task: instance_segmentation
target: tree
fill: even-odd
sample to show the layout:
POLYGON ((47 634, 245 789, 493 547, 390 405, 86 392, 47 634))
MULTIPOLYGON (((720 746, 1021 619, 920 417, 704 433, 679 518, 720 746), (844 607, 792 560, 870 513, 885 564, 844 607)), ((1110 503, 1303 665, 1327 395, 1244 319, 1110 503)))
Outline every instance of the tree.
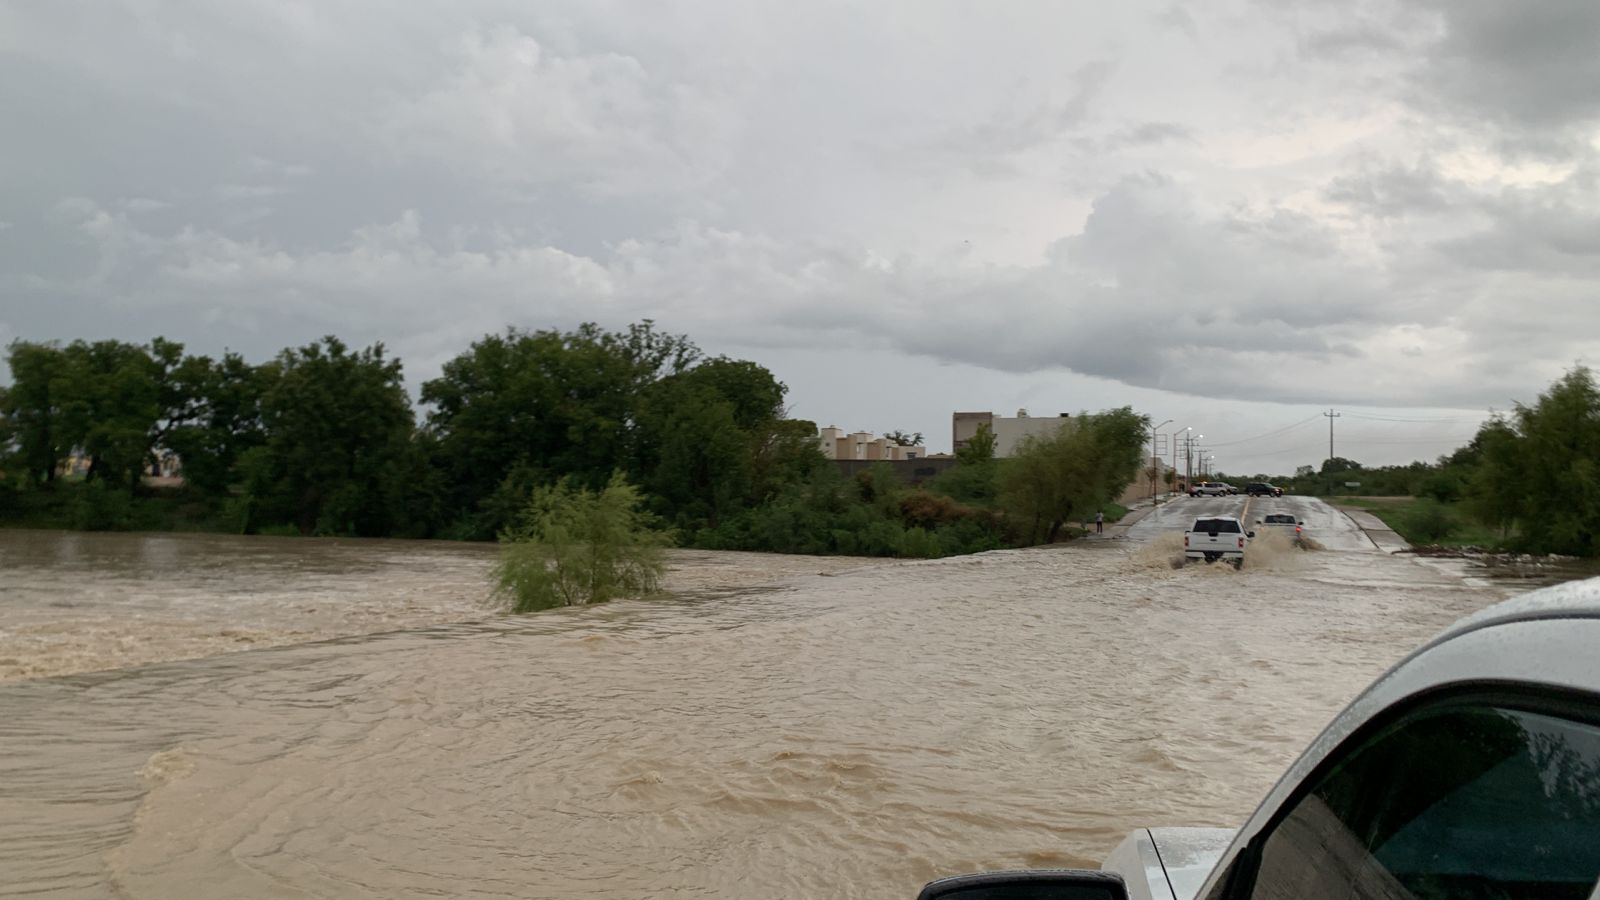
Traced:
POLYGON ((642 511, 640 493, 617 472, 599 492, 576 487, 569 482, 534 489, 519 524, 501 533, 502 555, 493 572, 498 593, 507 599, 512 612, 522 613, 555 607, 604 602, 620 597, 656 592, 665 568, 661 549, 669 543, 665 535, 653 528, 654 520, 642 511))
POLYGON ((959 463, 966 465, 982 464, 995 458, 996 438, 990 424, 980 423, 975 434, 966 445, 955 450, 955 455, 959 463))
POLYGON ((278 375, 278 366, 251 367, 239 354, 229 352, 216 362, 204 356, 186 360, 181 378, 188 386, 194 404, 181 415, 170 415, 168 428, 161 438, 162 444, 180 456, 185 482, 204 494, 221 497, 238 478, 237 466, 243 453, 266 442, 261 403, 267 388, 278 375))
POLYGON ((1053 542, 1070 519, 1084 516, 1108 503, 1139 475, 1149 420, 1125 407, 1108 412, 1082 415, 1051 434, 1027 437, 1000 476, 1000 503, 1010 523, 1024 543, 1053 542))
POLYGON ((1600 433, 1600 392, 1589 369, 1579 366, 1555 382, 1531 407, 1518 403, 1511 418, 1494 417, 1481 428, 1474 441, 1480 461, 1468 487, 1468 507, 1481 521, 1507 532, 1514 528, 1519 532, 1518 542, 1525 550, 1587 556, 1600 554, 1600 433))
POLYGON ((907 447, 922 446, 924 438, 922 432, 910 433, 899 430, 895 430, 885 434, 886 440, 898 446, 907 447))
POLYGON ((779 436, 792 433, 778 429, 786 387, 767 370, 756 363, 717 357, 666 377, 645 389, 638 402, 632 464, 636 474, 659 501, 662 509, 684 527, 716 526, 724 514, 747 504, 770 485, 757 483, 757 463, 760 456, 762 478, 769 478, 781 472, 774 466, 780 455, 793 452, 779 436))
POLYGON ((104 480, 116 488, 130 488, 138 483, 149 454, 152 431, 162 416, 161 391, 158 382, 159 367, 144 346, 111 340, 90 343, 79 340, 64 348, 62 363, 49 388, 55 406, 60 450, 79 449, 91 460, 85 480, 104 480))
POLYGON ((1322 463, 1319 472, 1324 475, 1350 471, 1359 471, 1363 467, 1356 461, 1340 457, 1332 457, 1327 459, 1322 463))
POLYGON ((64 443, 60 399, 55 390, 66 365, 65 355, 60 348, 50 344, 16 341, 8 346, 7 360, 13 382, 0 399, 0 417, 6 424, 8 439, 20 469, 26 479, 39 483, 54 481, 59 462, 71 448, 64 443))
POLYGON ((256 507, 247 523, 291 521, 303 534, 386 535, 391 525, 388 498, 396 488, 386 481, 396 475, 396 462, 404 456, 415 423, 402 382, 400 361, 387 359, 381 343, 353 353, 337 337, 327 336, 320 342, 282 352, 267 373, 268 383, 260 401, 266 438, 264 444, 242 455, 241 466, 246 470, 247 496, 256 507))
MULTIPOLYGON (((461 528, 465 536, 490 537, 506 523, 490 510, 506 508, 501 499, 493 499, 510 472, 539 470, 547 479, 574 476, 593 488, 603 484, 634 453, 639 400, 653 383, 688 369, 701 355, 686 337, 659 333, 648 320, 620 332, 608 332, 588 323, 571 332, 509 330, 503 335, 488 335, 445 364, 441 376, 422 385, 422 401, 433 406, 427 427, 438 443, 438 457, 446 468, 450 506, 468 515, 461 528)), ((760 408, 759 399, 749 395, 734 404, 740 410, 760 408)), ((732 382, 737 372, 718 371, 732 382)))

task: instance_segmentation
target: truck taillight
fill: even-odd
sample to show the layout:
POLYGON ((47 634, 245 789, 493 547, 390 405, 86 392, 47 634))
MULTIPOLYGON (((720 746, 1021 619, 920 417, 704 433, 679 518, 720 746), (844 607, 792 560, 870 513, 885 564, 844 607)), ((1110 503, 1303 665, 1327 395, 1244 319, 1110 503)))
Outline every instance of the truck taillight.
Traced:
POLYGON ((1245 538, 1241 537, 1238 540, 1238 547, 1242 549, 1245 545, 1245 538))
POLYGON ((1189 535, 1185 533, 1184 538, 1184 546, 1186 549, 1189 545, 1189 535))

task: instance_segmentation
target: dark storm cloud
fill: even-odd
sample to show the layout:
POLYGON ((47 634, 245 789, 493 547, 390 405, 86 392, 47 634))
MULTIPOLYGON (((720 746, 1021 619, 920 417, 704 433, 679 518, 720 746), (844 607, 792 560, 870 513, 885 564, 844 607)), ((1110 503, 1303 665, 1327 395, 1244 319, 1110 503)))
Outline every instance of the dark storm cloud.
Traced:
POLYGON ((1588 0, 1542 0, 1526 3, 1503 3, 1496 0, 1437 0, 1429 4, 1442 19, 1443 37, 1426 50, 1425 62, 1416 75, 1414 102, 1425 108, 1436 107, 1466 119, 1504 129, 1508 140, 1524 145, 1571 146, 1564 141, 1590 134, 1600 114, 1600 56, 1596 42, 1600 32, 1600 5, 1588 0))

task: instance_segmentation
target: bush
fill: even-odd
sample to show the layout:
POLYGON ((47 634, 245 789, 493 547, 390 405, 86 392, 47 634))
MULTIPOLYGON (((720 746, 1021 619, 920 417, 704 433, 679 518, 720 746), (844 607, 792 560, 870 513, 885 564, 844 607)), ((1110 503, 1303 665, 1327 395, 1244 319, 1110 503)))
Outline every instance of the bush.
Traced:
POLYGON ((508 598, 511 611, 520 613, 555 607, 605 602, 620 597, 647 594, 658 590, 664 567, 662 548, 669 543, 668 537, 654 528, 655 519, 640 510, 641 495, 618 474, 598 493, 564 484, 534 489, 522 517, 522 523, 501 533, 501 558, 494 569, 497 592, 508 598))
POLYGON ((1000 461, 990 460, 982 463, 958 465, 941 473, 928 482, 928 489, 964 503, 985 506, 993 505, 997 494, 997 484, 1000 461))
POLYGON ((1420 496, 1430 498, 1442 504, 1455 503, 1463 498, 1465 490, 1464 480, 1457 473, 1441 471, 1429 476, 1422 481, 1418 492, 1420 496))
POLYGON ((1455 519, 1450 510, 1436 500, 1429 498, 1423 498, 1416 501, 1404 514, 1404 529, 1410 539, 1431 542, 1438 542, 1448 536, 1455 527, 1455 519))
POLYGON ((127 530, 131 524, 133 508, 133 498, 130 492, 124 489, 110 487, 102 480, 74 486, 71 508, 71 527, 76 530, 93 531, 127 530))

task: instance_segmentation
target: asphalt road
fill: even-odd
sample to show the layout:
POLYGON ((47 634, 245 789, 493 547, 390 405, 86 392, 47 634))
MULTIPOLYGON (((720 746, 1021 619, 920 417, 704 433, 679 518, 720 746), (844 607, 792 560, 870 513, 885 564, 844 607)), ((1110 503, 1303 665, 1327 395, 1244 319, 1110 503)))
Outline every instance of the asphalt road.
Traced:
POLYGON ((1330 550, 1376 551, 1374 544, 1350 518, 1318 498, 1301 496, 1254 497, 1235 495, 1224 497, 1181 497, 1155 508, 1128 529, 1126 538, 1146 542, 1165 532, 1183 532, 1200 516, 1236 516, 1245 522, 1247 529, 1254 530, 1256 520, 1270 513, 1290 513, 1305 524, 1305 533, 1330 550))

